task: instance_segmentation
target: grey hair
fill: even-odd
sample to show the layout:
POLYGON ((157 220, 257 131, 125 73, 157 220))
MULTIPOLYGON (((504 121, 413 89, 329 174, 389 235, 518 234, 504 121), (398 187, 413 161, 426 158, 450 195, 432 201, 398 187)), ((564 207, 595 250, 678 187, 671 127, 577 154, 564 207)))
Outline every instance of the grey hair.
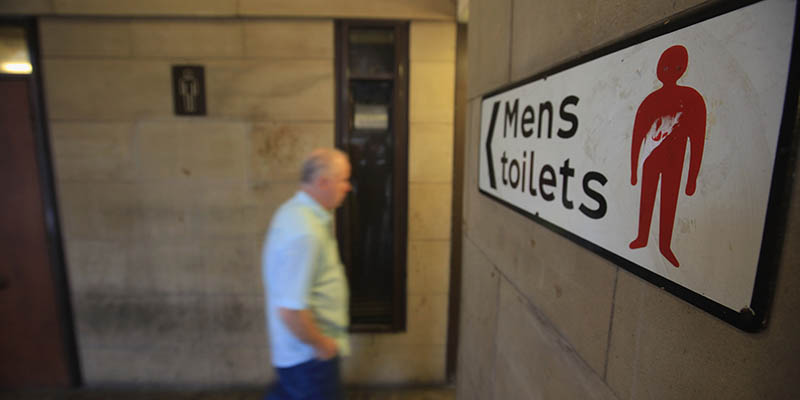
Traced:
POLYGON ((314 150, 307 156, 302 165, 301 174, 301 183, 308 184, 312 183, 319 175, 329 173, 336 160, 340 158, 346 160, 348 159, 347 154, 335 148, 320 148, 314 150))

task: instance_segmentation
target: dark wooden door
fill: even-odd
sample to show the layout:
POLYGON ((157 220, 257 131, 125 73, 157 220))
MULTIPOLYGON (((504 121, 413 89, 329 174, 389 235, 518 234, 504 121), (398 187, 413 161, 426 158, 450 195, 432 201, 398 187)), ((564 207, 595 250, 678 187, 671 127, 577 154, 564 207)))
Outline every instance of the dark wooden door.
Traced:
POLYGON ((48 387, 70 386, 70 376, 63 330, 59 316, 54 276, 46 232, 42 190, 37 162, 29 78, 0 78, 0 377, 0 388, 48 387))
POLYGON ((401 332, 406 328, 406 286, 408 149, 408 23, 401 21, 338 21, 336 31, 337 53, 337 147, 348 153, 352 166, 353 189, 337 213, 337 232, 343 261, 347 269, 350 291, 351 330, 363 332, 401 332))

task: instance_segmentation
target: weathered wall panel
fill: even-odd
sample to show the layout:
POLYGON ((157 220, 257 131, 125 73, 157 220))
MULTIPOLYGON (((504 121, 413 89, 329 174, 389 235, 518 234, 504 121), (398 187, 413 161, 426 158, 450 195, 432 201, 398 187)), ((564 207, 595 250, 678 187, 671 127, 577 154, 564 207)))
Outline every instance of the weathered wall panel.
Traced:
POLYGON ((237 0, 231 0, 120 0, 116 1, 94 0, 51 0, 54 13, 61 15, 90 15, 113 16, 178 16, 182 15, 197 16, 234 16, 237 11, 237 0))
POLYGON ((455 21, 455 3, 449 0, 410 0, 406 1, 380 0, 312 0, 294 1, 272 0, 239 0, 239 14, 247 16, 293 16, 351 18, 382 18, 423 20, 427 19, 455 21))
POLYGON ((164 58, 222 58, 226 59, 241 58, 244 52, 243 30, 241 23, 234 20, 177 22, 166 20, 133 20, 130 24, 130 34, 133 47, 133 56, 139 58, 159 57, 164 58))
POLYGON ((245 57, 303 59, 325 59, 332 60, 334 56, 334 46, 333 35, 334 23, 330 20, 299 20, 269 21, 249 20, 244 23, 245 57))
POLYGON ((462 294, 458 363, 457 398, 462 399, 473 399, 477 400, 490 399, 494 390, 497 343, 497 330, 500 284, 501 276, 482 252, 465 236, 463 241, 462 294))
POLYGON ((516 1, 514 7, 511 59, 511 81, 520 80, 570 59, 585 54, 591 50, 645 28, 668 19, 676 13, 709 1, 697 0, 686 0, 679 2, 654 1, 650 2, 635 2, 624 0, 597 2, 591 4, 578 0, 571 0, 559 2, 516 1))
POLYGON ((128 57, 132 55, 133 48, 129 23, 125 21, 106 21, 94 18, 77 18, 73 19, 52 19, 40 25, 41 47, 41 54, 45 57, 68 56, 128 57))
POLYGON ((468 95, 470 99, 508 82, 510 67, 510 51, 512 28, 510 24, 512 12, 512 0, 479 1, 471 0, 469 5, 470 9, 470 14, 475 16, 469 21, 469 34, 467 54, 468 62, 468 95))
POLYGON ((170 80, 170 64, 164 61, 107 59, 51 58, 44 57, 44 84, 47 91, 46 102, 49 118, 59 121, 133 121, 140 117, 155 117, 164 118, 172 115, 172 100, 169 96, 170 80))
POLYGON ((5 0, 0 3, 0 13, 13 15, 15 14, 19 15, 32 14, 46 14, 53 11, 53 0, 5 0))
POLYGON ((497 351, 495 362, 495 372, 494 399, 530 399, 534 398, 549 399, 615 399, 614 395, 594 369, 587 365, 543 314, 529 304, 523 295, 519 295, 512 282, 502 277, 500 285, 500 299, 498 304, 497 351))

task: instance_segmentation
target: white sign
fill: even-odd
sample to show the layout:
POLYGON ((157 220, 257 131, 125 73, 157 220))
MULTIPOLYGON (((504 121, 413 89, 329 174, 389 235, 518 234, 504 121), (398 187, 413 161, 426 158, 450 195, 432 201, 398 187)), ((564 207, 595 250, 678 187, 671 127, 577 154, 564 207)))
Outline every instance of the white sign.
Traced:
POLYGON ((751 306, 789 73, 796 0, 766 0, 711 18, 483 99, 481 121, 479 187, 482 192, 561 229, 638 266, 737 312, 751 306))

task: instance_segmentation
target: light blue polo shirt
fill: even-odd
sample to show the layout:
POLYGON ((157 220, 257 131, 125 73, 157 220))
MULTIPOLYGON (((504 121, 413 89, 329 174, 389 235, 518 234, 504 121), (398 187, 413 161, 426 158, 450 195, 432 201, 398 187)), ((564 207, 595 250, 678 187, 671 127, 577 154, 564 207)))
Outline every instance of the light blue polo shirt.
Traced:
POLYGON ((332 215, 305 192, 299 190, 296 195, 280 207, 273 217, 263 248, 262 257, 262 273, 266 294, 272 361, 276 367, 290 367, 315 358, 314 348, 296 338, 278 315, 278 307, 296 310, 309 309, 322 333, 334 339, 339 346, 339 355, 349 355, 350 349, 347 333, 349 323, 348 306, 348 287, 332 225, 332 215))

